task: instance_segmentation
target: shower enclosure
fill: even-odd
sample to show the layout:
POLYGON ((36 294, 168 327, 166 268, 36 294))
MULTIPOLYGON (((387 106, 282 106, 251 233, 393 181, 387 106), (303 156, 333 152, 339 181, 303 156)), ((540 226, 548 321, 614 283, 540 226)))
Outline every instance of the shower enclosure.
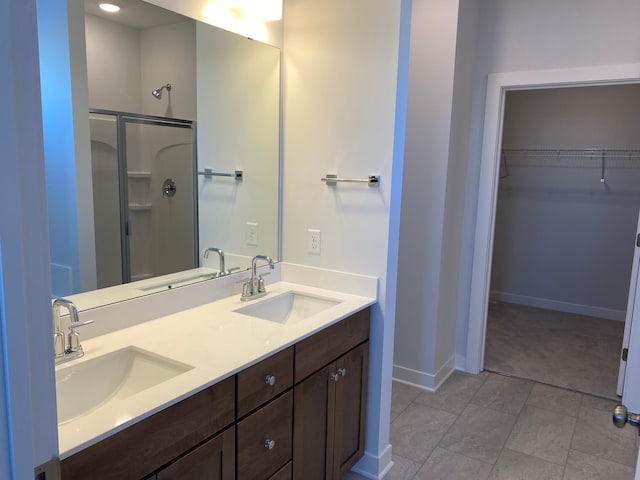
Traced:
POLYGON ((98 289, 197 267, 198 257, 195 126, 192 121, 100 110, 90 110, 90 119, 97 279, 98 289))

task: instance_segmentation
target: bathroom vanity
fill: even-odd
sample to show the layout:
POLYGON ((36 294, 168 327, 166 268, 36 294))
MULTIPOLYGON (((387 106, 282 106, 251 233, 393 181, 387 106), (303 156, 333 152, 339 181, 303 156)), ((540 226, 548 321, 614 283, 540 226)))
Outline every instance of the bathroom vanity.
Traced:
POLYGON ((236 296, 82 342, 88 357, 57 370, 57 375, 83 362, 90 366, 94 352, 101 357, 120 354, 123 343, 132 342, 149 378, 155 375, 148 367, 163 347, 174 346, 167 352, 177 373, 172 377, 127 396, 115 399, 86 413, 60 423, 62 479, 191 479, 256 480, 315 479, 338 480, 363 456, 366 417, 370 308, 374 299, 279 282, 270 286, 266 298, 252 302, 240 302, 236 296), (289 310, 298 302, 300 315, 281 322, 278 310, 287 301, 289 310))

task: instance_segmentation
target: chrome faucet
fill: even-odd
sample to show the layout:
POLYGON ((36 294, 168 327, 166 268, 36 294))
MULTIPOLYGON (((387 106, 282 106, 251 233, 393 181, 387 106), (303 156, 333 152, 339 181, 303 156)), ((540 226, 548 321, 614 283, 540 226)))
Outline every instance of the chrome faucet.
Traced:
POLYGON ((247 301, 252 300, 266 295, 266 291, 263 276, 269 274, 257 275, 256 269, 258 260, 265 260, 271 269, 275 268, 273 261, 269 256, 259 255, 253 256, 251 268, 252 273, 251 278, 244 282, 242 290, 241 301, 247 301))
POLYGON ((79 335, 74 329, 93 323, 93 319, 80 323, 77 308, 73 302, 64 298, 58 298, 53 301, 52 307, 53 311, 53 328, 54 356, 56 365, 85 355, 79 340, 79 335), (63 306, 68 311, 70 318, 68 340, 65 345, 65 336, 61 330, 60 321, 60 310, 63 306))
POLYGON ((241 267, 234 267, 227 270, 225 267, 225 260, 224 253, 221 249, 214 247, 209 247, 204 250, 203 255, 204 259, 208 258, 210 252, 214 252, 218 253, 219 257, 219 272, 215 276, 215 278, 224 276, 228 275, 235 270, 239 270, 241 267))
POLYGON ((221 249, 214 247, 209 247, 204 250, 203 255, 204 259, 207 259, 211 251, 212 252, 216 252, 219 256, 219 272, 220 274, 224 274, 225 270, 225 260, 224 253, 221 249))

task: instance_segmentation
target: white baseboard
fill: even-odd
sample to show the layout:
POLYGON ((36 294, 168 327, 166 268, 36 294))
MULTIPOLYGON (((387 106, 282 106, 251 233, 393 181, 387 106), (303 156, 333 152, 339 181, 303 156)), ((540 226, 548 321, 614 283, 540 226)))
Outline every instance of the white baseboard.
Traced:
POLYGON ((393 466, 392 455, 392 446, 389 445, 377 456, 366 451, 362 459, 360 459, 352 469, 352 471, 362 476, 371 480, 381 480, 386 476, 393 466))
POLYGON ((455 370, 466 372, 466 356, 459 354, 455 354, 455 370))
POLYGON ((393 379, 402 383, 408 384, 429 391, 434 392, 456 369, 456 356, 452 355, 438 370, 435 374, 423 372, 398 365, 393 365, 393 379))
POLYGON ((564 312, 591 316, 606 319, 620 321, 625 321, 626 311, 599 307, 595 306, 578 304, 516 294, 502 292, 490 291, 490 299, 505 302, 564 312))

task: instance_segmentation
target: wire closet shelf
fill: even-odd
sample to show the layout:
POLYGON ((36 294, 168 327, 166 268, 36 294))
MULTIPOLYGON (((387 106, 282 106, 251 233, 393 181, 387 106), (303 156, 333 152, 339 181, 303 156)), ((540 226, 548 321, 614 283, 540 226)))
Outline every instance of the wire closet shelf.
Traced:
POLYGON ((605 184, 605 169, 621 169, 636 168, 640 166, 636 161, 640 159, 640 149, 623 149, 591 148, 589 149, 503 149, 501 153, 501 165, 500 180, 509 176, 509 167, 514 166, 572 168, 600 168, 600 182, 605 184))

